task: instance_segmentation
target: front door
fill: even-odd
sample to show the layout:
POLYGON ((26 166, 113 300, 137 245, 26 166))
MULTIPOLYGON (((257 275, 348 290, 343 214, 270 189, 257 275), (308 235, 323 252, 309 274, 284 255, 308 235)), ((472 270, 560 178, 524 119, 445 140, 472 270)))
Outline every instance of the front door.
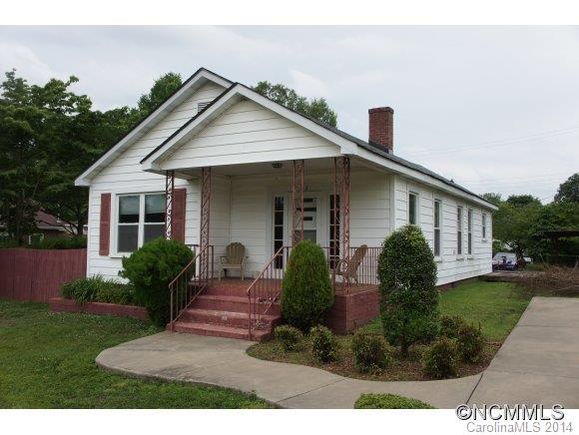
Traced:
POLYGON ((304 215, 303 219, 304 223, 304 239, 309 240, 315 243, 319 243, 318 232, 318 223, 319 219, 318 215, 319 211, 319 201, 317 197, 313 196, 304 197, 304 215))

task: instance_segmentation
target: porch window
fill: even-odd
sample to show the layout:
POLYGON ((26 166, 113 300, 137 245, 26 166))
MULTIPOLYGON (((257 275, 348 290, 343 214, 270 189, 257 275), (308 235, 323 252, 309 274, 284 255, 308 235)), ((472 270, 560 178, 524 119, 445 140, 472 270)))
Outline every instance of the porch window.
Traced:
MULTIPOLYGON (((284 242, 284 196, 275 196, 274 199, 273 222, 274 223, 273 230, 274 237, 273 238, 273 250, 275 254, 283 246, 284 242)), ((275 260, 275 266, 278 270, 283 268, 283 256, 278 256, 275 260)))
POLYGON ((467 251, 468 255, 472 255, 472 209, 468 209, 467 214, 467 251))
POLYGON ((434 257, 440 257, 441 253, 441 201, 435 198, 434 205, 434 257))
POLYGON ((462 247, 463 227, 463 208, 459 205, 457 208, 457 255, 462 255, 462 247))
POLYGON ((417 194, 413 193, 409 193, 408 199, 409 203, 409 211, 408 216, 409 224, 416 225, 417 223, 417 194))
POLYGON ((146 194, 124 195, 118 196, 117 239, 117 252, 122 253, 129 253, 134 251, 144 244, 158 237, 163 237, 165 228, 165 195, 156 193, 154 194, 146 194))

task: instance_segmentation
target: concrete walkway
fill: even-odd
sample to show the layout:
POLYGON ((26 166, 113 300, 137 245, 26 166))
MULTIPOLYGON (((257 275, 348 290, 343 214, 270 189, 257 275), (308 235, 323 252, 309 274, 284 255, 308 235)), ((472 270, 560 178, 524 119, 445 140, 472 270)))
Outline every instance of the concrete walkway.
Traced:
POLYGON ((579 374, 576 370, 579 365, 579 299, 534 298, 524 315, 484 374, 457 379, 439 381, 393 382, 366 381, 343 377, 312 367, 258 360, 247 355, 245 350, 253 344, 247 341, 165 332, 135 340, 103 351, 95 360, 100 367, 128 375, 220 386, 251 392, 268 401, 287 408, 351 408, 360 394, 367 392, 393 393, 422 400, 438 408, 453 408, 462 403, 543 403, 547 406, 557 401, 567 408, 579 406, 579 374))

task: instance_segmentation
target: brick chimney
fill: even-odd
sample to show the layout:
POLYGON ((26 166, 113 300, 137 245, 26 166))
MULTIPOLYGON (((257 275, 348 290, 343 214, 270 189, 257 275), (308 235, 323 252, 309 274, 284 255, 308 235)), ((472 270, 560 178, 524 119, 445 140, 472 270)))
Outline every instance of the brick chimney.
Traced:
POLYGON ((389 107, 381 107, 377 108, 368 109, 369 117, 369 143, 380 146, 390 153, 393 153, 393 109, 389 107))

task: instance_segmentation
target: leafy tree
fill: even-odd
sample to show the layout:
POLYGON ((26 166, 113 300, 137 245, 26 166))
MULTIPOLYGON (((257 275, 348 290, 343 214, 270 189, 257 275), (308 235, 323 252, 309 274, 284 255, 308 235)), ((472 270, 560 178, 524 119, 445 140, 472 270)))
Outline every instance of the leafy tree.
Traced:
POLYGON ((331 109, 324 98, 316 98, 309 100, 305 97, 298 95, 293 89, 289 88, 282 84, 276 84, 274 85, 267 81, 260 81, 254 88, 255 91, 290 109, 312 118, 316 119, 332 126, 336 128, 337 122, 337 115, 335 111, 331 109))
POLYGON ((524 194, 522 195, 510 195, 505 202, 515 207, 523 207, 529 205, 542 205, 539 199, 529 194, 524 194))
POLYGON ((501 194, 497 193, 486 193, 482 195, 484 199, 494 205, 498 206, 502 201, 502 199, 501 194))
POLYGON ((408 355, 409 346, 418 341, 433 338, 438 332, 439 313, 438 309, 439 297, 436 287, 437 275, 437 269, 432 252, 420 229, 413 225, 408 225, 392 233, 385 241, 379 257, 378 269, 379 285, 381 296, 380 309, 384 333, 390 344, 400 346, 403 355, 408 355))
POLYGON ((141 117, 145 117, 177 90, 182 84, 182 79, 180 74, 172 72, 169 72, 156 79, 153 86, 150 91, 139 98, 138 105, 138 112, 141 117))
POLYGON ((493 236, 510 246, 517 256, 518 259, 522 259, 524 255, 534 243, 534 232, 532 224, 538 217, 542 206, 540 202, 521 200, 517 198, 512 201, 506 201, 500 204, 498 210, 493 215, 493 236))
POLYGON ((575 173, 559 186, 558 190, 554 198, 556 202, 572 202, 579 203, 579 173, 575 173))

